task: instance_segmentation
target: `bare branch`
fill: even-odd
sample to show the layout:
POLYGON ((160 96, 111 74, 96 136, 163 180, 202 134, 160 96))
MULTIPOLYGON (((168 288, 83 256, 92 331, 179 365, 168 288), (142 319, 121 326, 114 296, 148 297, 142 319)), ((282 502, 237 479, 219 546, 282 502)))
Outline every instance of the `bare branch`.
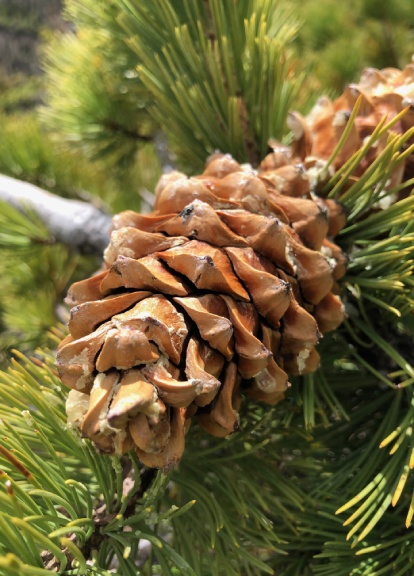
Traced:
POLYGON ((103 212, 95 206, 89 203, 76 200, 70 200, 62 198, 33 185, 4 175, 0 175, 0 199, 10 204, 23 213, 28 210, 34 211, 42 221, 56 240, 83 253, 101 255, 109 240, 109 231, 111 223, 111 216, 103 212))

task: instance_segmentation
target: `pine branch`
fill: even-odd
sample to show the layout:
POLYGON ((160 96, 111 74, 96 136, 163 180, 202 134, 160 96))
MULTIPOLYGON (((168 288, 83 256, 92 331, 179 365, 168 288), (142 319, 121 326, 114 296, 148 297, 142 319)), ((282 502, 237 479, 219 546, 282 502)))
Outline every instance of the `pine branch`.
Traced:
POLYGON ((233 1, 189 2, 149 2, 144 5, 136 1, 115 0, 119 11, 118 23, 122 27, 125 41, 131 52, 135 54, 138 76, 153 100, 149 113, 163 129, 182 164, 194 170, 202 166, 206 157, 217 149, 233 155, 237 160, 255 165, 265 155, 269 137, 283 138, 287 113, 300 90, 301 76, 293 72, 296 64, 288 47, 297 30, 297 24, 290 12, 273 2, 245 1, 235 5, 233 1), (266 76, 266 90, 262 80, 266 76))
POLYGON ((69 247, 84 253, 101 255, 108 242, 111 217, 92 204, 75 200, 64 199, 35 186, 0 174, 0 199, 11 205, 22 213, 34 212, 44 224, 55 240, 69 247))

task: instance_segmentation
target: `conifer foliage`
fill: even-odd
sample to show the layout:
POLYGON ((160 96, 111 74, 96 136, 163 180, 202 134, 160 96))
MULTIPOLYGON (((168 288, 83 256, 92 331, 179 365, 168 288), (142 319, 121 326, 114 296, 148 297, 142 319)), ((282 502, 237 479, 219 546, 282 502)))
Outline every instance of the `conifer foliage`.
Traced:
MULTIPOLYGON (((408 576, 412 573, 414 500, 413 467, 414 302, 412 273, 414 265, 414 66, 366 71, 336 99, 320 98, 309 114, 297 109, 303 98, 303 77, 290 46, 298 28, 295 18, 275 0, 94 0, 70 0, 66 6, 77 32, 56 39, 48 53, 50 96, 42 115, 49 127, 92 156, 124 170, 133 165, 134 155, 163 133, 182 170, 163 175, 156 189, 152 214, 125 211, 114 217, 112 234, 99 272, 72 285, 67 298, 73 308, 68 329, 54 326, 48 338, 58 355, 43 348, 28 358, 19 353, 0 377, 0 576, 154 574, 202 576, 280 574, 287 576, 408 576), (80 58, 68 58, 69 49, 80 58)), ((9 208, 0 240, 6 249, 36 254, 37 244, 46 250, 53 239, 33 214, 20 215, 9 208)))

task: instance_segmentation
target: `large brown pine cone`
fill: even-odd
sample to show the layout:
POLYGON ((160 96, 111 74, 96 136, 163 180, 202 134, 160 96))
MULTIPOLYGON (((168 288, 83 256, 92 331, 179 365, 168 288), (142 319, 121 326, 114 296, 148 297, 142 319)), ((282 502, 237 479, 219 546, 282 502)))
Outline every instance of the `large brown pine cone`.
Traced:
POLYGON ((184 448, 184 436, 192 415, 208 433, 223 437, 238 429, 238 410, 242 397, 273 404, 283 399, 289 376, 316 370, 320 359, 315 347, 321 334, 337 327, 345 317, 335 283, 345 272, 346 258, 331 239, 346 222, 340 205, 311 196, 308 177, 302 167, 290 163, 283 152, 270 153, 258 170, 244 169, 228 155, 213 155, 201 176, 189 178, 177 171, 162 177, 157 187, 154 212, 146 216, 128 211, 115 216, 110 243, 105 252, 106 270, 71 286, 67 301, 72 306, 68 337, 61 344, 56 361, 62 381, 72 389, 67 404, 69 420, 102 451, 122 453, 134 448, 145 465, 167 469, 179 461, 184 448))

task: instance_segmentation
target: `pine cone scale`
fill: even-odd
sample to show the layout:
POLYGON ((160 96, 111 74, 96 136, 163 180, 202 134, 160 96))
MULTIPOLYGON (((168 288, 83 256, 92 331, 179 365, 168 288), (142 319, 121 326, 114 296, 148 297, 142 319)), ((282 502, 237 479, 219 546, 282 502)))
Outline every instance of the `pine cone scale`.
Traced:
POLYGON ((79 304, 71 309, 71 313, 69 323, 69 330, 72 336, 76 339, 86 336, 95 330, 98 325, 108 320, 114 315, 123 311, 140 300, 146 298, 152 294, 148 291, 136 292, 110 296, 102 300, 90 301, 79 304))

